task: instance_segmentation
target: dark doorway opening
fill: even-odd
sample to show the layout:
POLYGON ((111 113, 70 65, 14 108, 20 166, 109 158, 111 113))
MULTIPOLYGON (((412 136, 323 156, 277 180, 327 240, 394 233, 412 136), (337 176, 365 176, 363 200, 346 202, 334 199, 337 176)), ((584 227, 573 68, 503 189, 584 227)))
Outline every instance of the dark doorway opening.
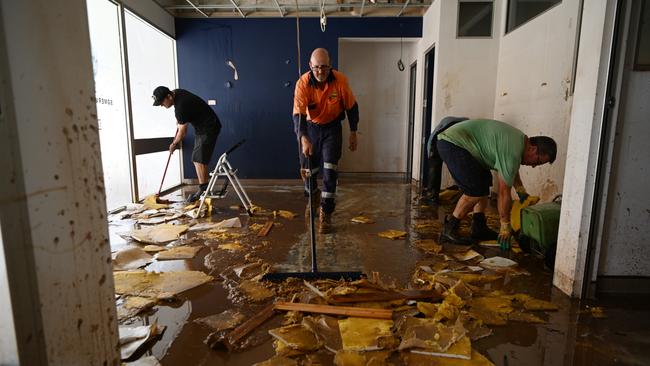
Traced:
POLYGON ((408 115, 407 156, 406 167, 405 182, 411 182, 412 178, 413 150, 413 146, 415 110, 416 81, 417 67, 417 62, 415 62, 410 66, 409 77, 409 96, 408 115))
POLYGON ((429 174, 428 153, 426 148, 428 139, 431 132, 432 118, 433 94, 434 66, 435 48, 431 48, 425 55, 424 74, 424 81, 423 102, 422 106, 423 110, 422 119, 423 117, 422 130, 421 150, 420 175, 420 190, 425 187, 429 174))

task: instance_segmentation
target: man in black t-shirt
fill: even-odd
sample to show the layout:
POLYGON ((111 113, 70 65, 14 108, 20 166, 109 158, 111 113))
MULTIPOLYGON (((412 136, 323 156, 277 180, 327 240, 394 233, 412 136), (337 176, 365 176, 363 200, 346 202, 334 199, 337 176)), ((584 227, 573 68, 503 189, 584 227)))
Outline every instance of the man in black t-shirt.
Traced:
POLYGON ((200 187, 199 191, 189 196, 187 202, 195 202, 207 188, 209 175, 208 167, 221 127, 220 120, 212 109, 204 100, 184 89, 171 90, 164 86, 158 86, 153 92, 154 106, 163 106, 167 109, 174 105, 178 131, 169 148, 170 154, 175 150, 186 134, 188 123, 192 124, 195 132, 195 138, 192 158, 197 174, 200 187))

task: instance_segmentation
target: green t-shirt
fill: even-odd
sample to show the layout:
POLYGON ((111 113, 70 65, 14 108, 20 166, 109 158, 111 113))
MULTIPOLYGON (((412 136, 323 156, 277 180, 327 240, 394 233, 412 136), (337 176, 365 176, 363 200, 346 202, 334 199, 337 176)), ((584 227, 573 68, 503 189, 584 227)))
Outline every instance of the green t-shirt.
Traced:
POLYGON ((513 186, 514 179, 519 169, 524 149, 524 142, 525 136, 523 132, 505 123, 495 120, 475 119, 461 122, 447 129, 438 136, 438 140, 445 140, 468 151, 472 156, 489 169, 497 171, 508 186, 513 186))

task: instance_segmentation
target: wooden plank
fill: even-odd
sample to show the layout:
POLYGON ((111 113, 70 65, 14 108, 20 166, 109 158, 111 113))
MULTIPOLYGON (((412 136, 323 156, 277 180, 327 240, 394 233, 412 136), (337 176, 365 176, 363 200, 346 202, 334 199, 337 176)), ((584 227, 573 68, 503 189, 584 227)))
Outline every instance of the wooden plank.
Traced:
POLYGON ((404 299, 406 300, 421 299, 429 299, 433 301, 441 300, 442 296, 437 291, 433 290, 426 291, 420 290, 408 290, 410 291, 396 292, 382 292, 360 293, 341 295, 334 295, 329 298, 329 301, 336 304, 341 303, 373 302, 380 301, 388 301, 404 299))
POLYGON ((224 346, 229 350, 235 350, 235 344, 247 335, 252 331, 272 317, 274 314, 274 304, 270 303, 257 314, 249 319, 227 334, 219 334, 216 332, 209 335, 206 341, 211 348, 219 348, 224 346))
POLYGON ((296 311, 334 315, 341 315, 355 317, 359 317, 381 319, 392 319, 392 315, 393 311, 389 309, 384 309, 364 308, 352 307, 336 306, 312 304, 301 303, 275 302, 275 309, 277 310, 296 311))
POLYGON ((259 237, 263 237, 267 236, 273 225, 273 221, 270 220, 265 223, 265 224, 260 230, 257 235, 259 237))

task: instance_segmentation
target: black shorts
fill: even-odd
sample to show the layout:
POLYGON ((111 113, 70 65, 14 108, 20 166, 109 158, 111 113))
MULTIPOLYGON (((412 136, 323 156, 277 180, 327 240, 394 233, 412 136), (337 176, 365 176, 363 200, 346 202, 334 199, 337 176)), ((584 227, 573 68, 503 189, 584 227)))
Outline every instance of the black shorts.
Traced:
POLYGON ((194 147, 192 155, 192 161, 198 163, 208 165, 211 159, 216 143, 219 132, 218 130, 216 133, 198 134, 195 135, 194 147))
POLYGON ((492 175, 489 169, 486 168, 479 162, 466 150, 445 140, 438 140, 437 145, 438 151, 442 159, 446 164, 452 176, 457 184, 464 194, 473 197, 481 197, 488 196, 490 187, 492 184, 492 175))

